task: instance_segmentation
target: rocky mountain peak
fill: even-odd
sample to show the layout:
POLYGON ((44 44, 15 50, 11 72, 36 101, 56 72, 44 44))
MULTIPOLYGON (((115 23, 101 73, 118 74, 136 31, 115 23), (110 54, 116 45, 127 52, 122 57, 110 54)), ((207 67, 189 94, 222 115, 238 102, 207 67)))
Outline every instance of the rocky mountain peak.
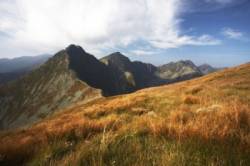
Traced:
POLYGON ((77 51, 85 52, 85 51, 81 46, 73 44, 71 44, 67 47, 66 48, 67 53, 68 52, 72 52, 77 51))
POLYGON ((131 62, 128 57, 124 56, 123 54, 119 52, 114 52, 116 53, 113 53, 107 56, 100 59, 100 61, 106 64, 106 65, 110 64, 117 65, 117 66, 131 63, 131 62))
POLYGON ((192 61, 188 60, 183 60, 176 62, 172 62, 161 66, 159 67, 158 68, 157 74, 160 78, 165 79, 170 79, 168 78, 175 80, 184 80, 200 76, 202 75, 201 71, 199 69, 192 61))
POLYGON ((197 67, 192 61, 188 60, 179 60, 181 61, 177 61, 176 64, 179 64, 192 67, 197 68, 197 67))
POLYGON ((76 49, 74 47, 70 47, 65 50, 60 51, 54 56, 47 61, 47 62, 23 77, 2 87, 0 85, 0 129, 13 128, 33 123, 40 119, 72 104, 80 101, 83 102, 93 100, 101 97, 101 91, 93 86, 89 86, 86 82, 82 81, 78 78, 78 71, 71 68, 71 64, 84 53, 81 48, 77 48, 77 54, 69 56, 71 51, 76 49))

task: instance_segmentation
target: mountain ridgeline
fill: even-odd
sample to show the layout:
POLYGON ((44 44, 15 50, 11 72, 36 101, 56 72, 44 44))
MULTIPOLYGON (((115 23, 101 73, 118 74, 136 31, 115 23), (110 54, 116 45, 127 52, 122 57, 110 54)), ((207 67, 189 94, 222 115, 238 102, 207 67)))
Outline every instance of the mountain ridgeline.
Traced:
POLYGON ((46 62, 52 55, 46 54, 42 54, 44 55, 30 56, 26 56, 10 59, 5 59, 7 58, 1 59, 0 60, 0 84, 3 84, 19 78, 38 67, 42 64, 46 62))
POLYGON ((0 128, 6 129, 29 125, 59 110, 70 106, 75 103, 84 103, 106 96, 110 96, 128 93, 144 88, 195 78, 203 75, 201 71, 190 61, 180 61, 175 63, 171 63, 157 67, 151 64, 144 63, 137 61, 132 62, 125 56, 118 52, 109 55, 99 60, 92 55, 84 51, 80 46, 70 45, 65 49, 57 53, 45 63, 38 68, 33 70, 21 78, 5 85, 0 86, 0 128))

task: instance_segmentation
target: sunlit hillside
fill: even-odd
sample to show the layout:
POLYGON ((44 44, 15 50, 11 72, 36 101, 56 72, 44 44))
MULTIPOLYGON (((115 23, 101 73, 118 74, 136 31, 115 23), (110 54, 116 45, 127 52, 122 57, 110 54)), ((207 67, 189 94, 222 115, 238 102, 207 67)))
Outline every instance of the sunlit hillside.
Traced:
POLYGON ((18 165, 22 164, 33 165, 94 165, 98 166, 105 165, 137 165, 227 165, 248 165, 250 161, 250 63, 237 67, 218 72, 196 79, 180 83, 141 90, 131 94, 98 99, 86 104, 79 103, 53 115, 27 129, 23 129, 1 133, 0 138, 0 165, 18 165))

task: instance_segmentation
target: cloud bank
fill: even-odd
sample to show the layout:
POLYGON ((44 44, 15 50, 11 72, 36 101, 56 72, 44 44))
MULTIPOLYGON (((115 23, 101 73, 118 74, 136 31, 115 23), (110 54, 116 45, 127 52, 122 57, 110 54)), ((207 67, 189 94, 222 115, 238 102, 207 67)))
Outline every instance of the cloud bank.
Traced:
MULTIPOLYGON (((0 47, 3 51, 1 56, 19 56, 23 54, 29 55, 54 51, 63 48, 69 44, 74 43, 81 45, 87 50, 94 53, 102 54, 105 49, 127 48, 137 42, 144 41, 153 48, 160 49, 176 48, 186 45, 215 45, 220 44, 219 40, 207 34, 199 36, 191 36, 182 33, 180 28, 181 20, 180 15, 183 5, 181 0, 96 0, 4 0, 0 0, 0 47)), ((233 0, 214 0, 213 1, 228 2, 233 0)))

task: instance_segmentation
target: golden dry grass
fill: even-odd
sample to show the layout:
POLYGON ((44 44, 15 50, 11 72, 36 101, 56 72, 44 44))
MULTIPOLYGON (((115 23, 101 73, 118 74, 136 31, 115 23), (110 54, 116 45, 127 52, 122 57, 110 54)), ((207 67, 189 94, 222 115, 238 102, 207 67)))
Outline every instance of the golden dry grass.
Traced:
POLYGON ((238 67, 215 73, 196 79, 180 83, 158 87, 145 89, 131 94, 101 99, 85 104, 80 104, 55 114, 45 120, 34 125, 30 128, 7 132, 0 135, 0 154, 4 160, 8 161, 25 162, 30 160, 34 155, 40 151, 41 147, 46 147, 52 140, 63 140, 64 136, 72 135, 79 140, 91 140, 97 135, 108 132, 114 137, 122 133, 129 133, 131 132, 149 134, 158 137, 170 138, 178 141, 182 141, 191 138, 198 138, 207 141, 216 141, 226 146, 235 143, 241 148, 249 152, 250 146, 250 65, 246 64, 238 67))

